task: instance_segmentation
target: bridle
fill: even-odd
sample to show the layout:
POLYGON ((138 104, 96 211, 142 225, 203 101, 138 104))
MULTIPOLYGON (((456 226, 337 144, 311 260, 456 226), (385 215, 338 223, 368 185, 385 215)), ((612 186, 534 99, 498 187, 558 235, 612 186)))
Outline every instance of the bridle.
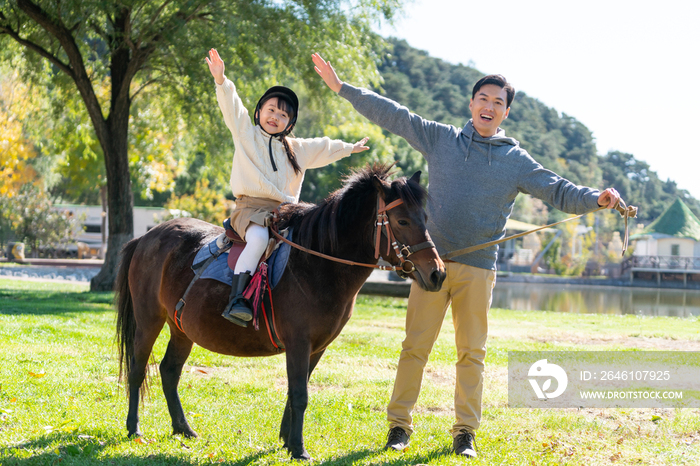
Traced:
POLYGON ((413 246, 409 246, 399 242, 394 235, 389 220, 387 212, 393 208, 403 203, 403 199, 398 199, 387 205, 379 195, 377 201, 377 217, 375 225, 375 259, 378 259, 380 255, 380 246, 382 232, 387 237, 387 248, 386 255, 390 254, 390 248, 393 248, 400 262, 400 268, 395 268, 395 271, 403 278, 407 278, 407 275, 415 271, 415 264, 406 258, 412 254, 424 249, 436 247, 430 239, 426 241, 413 246), (408 263, 409 270, 404 269, 408 263))
MULTIPOLYGON (((289 240, 277 232, 275 228, 271 228, 273 235, 278 239, 301 251, 333 261, 345 264, 380 269, 378 270, 394 271, 402 277, 405 278, 416 270, 414 263, 406 258, 410 255, 424 249, 436 247, 430 239, 414 246, 409 246, 399 242, 394 235, 389 222, 387 212, 403 203, 403 199, 398 199, 386 205, 381 196, 378 196, 377 203, 377 213, 375 225, 375 258, 378 259, 380 254, 380 246, 382 233, 387 237, 387 250, 386 255, 390 254, 392 246, 400 262, 400 265, 386 265, 361 263, 334 257, 303 247, 289 240)), ((275 223, 278 214, 275 211, 275 223)))

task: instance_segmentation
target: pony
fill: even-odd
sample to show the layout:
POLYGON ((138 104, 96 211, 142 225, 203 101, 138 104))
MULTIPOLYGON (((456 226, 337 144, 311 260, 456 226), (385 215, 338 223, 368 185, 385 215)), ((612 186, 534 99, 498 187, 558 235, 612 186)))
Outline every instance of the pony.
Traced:
MULTIPOLYGON (((308 379, 325 351, 351 317, 358 292, 378 262, 377 255, 394 265, 410 254, 411 269, 404 271, 426 291, 439 291, 445 276, 445 267, 431 241, 425 225, 427 216, 423 206, 428 193, 419 184, 420 172, 388 182, 391 166, 375 164, 353 172, 346 177, 343 186, 318 204, 287 204, 280 207, 280 228, 291 227, 299 246, 315 252, 329 254, 344 262, 340 262, 292 248, 281 279, 271 292, 274 309, 274 325, 286 353, 288 391, 279 434, 284 446, 294 459, 307 460, 311 458, 304 446, 303 435, 304 414, 308 403, 308 379), (378 234, 375 219, 382 218, 379 204, 387 205, 384 220, 388 218, 389 234, 378 234), (409 245, 428 244, 413 254, 409 245)), ((126 425, 129 436, 141 436, 138 411, 152 347, 165 324, 170 327, 170 339, 159 367, 163 390, 175 434, 196 437, 185 416, 178 393, 178 385, 183 367, 195 343, 211 351, 232 356, 269 356, 281 353, 266 332, 231 324, 220 316, 228 300, 230 287, 212 279, 199 279, 193 283, 183 313, 176 323, 175 307, 195 275, 191 267, 196 252, 223 232, 223 228, 192 218, 176 218, 160 224, 124 245, 115 287, 117 344, 119 348, 120 380, 125 377, 129 402, 126 425)))

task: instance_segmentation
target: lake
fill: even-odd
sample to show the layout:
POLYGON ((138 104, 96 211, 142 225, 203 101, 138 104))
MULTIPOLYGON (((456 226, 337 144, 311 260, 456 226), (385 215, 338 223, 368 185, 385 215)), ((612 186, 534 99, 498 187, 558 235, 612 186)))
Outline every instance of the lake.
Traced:
POLYGON ((700 315, 700 290, 689 290, 621 287, 603 286, 599 287, 578 285, 531 283, 497 282, 493 295, 492 308, 502 308, 520 310, 542 310, 573 313, 626 314, 654 316, 688 317, 700 315))

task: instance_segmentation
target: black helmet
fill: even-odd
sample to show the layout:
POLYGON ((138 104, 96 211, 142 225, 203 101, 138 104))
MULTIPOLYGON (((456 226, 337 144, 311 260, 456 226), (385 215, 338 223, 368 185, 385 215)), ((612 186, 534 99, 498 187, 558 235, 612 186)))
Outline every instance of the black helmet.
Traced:
POLYGON ((256 106, 254 114, 255 125, 260 125, 259 112, 263 103, 269 99, 275 97, 282 98, 290 103, 294 110, 294 115, 287 127, 281 132, 274 136, 285 136, 291 132, 296 124, 299 107, 299 102, 295 93, 289 88, 282 86, 273 86, 267 90, 259 100, 256 106))

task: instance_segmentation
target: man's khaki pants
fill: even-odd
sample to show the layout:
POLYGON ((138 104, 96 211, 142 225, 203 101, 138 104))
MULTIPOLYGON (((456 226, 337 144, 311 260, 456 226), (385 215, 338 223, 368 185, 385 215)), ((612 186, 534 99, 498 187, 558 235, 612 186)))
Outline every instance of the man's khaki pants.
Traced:
POLYGON ((475 431, 480 425, 484 363, 488 330, 487 316, 491 302, 496 273, 492 270, 482 269, 448 261, 446 267, 447 276, 439 293, 423 291, 414 281, 411 287, 406 319, 406 337, 403 342, 392 397, 387 409, 390 428, 401 427, 410 435, 414 431, 411 413, 419 396, 424 369, 430 353, 437 338, 448 307, 451 303, 457 351, 455 399, 455 411, 456 421, 451 431, 454 437, 462 430, 475 431))

